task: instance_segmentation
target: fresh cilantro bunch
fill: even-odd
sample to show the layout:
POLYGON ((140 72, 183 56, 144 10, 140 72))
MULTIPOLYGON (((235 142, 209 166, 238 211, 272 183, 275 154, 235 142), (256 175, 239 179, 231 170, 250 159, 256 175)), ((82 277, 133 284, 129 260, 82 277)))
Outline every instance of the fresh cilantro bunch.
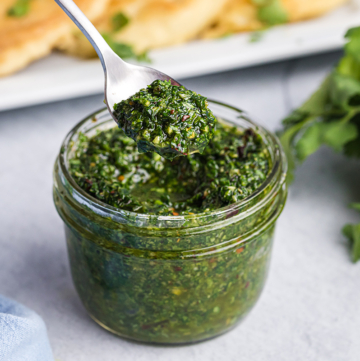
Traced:
MULTIPOLYGON (((292 182, 295 166, 317 151, 322 144, 328 145, 336 151, 341 152, 350 157, 360 157, 360 27, 349 29, 345 37, 349 40, 344 49, 345 54, 336 67, 324 81, 320 87, 306 102, 283 121, 284 129, 279 136, 288 159, 289 169, 288 180, 292 182)), ((343 233, 352 241, 352 258, 354 262, 360 260, 360 224, 344 226, 343 233)), ((360 210, 360 204, 354 204, 355 208, 360 210)))

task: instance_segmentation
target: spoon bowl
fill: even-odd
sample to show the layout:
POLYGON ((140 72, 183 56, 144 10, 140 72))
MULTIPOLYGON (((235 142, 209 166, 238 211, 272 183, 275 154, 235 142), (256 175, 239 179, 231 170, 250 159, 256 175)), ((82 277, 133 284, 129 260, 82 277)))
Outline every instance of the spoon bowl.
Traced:
POLYGON ((115 121, 117 122, 114 112, 114 105, 123 100, 127 99, 156 80, 170 80, 172 85, 181 86, 181 84, 169 76, 153 68, 138 65, 130 64, 121 59, 110 47, 96 28, 72 0, 54 0, 58 4, 77 26, 90 42, 96 51, 103 67, 105 78, 105 102, 110 113, 115 121))

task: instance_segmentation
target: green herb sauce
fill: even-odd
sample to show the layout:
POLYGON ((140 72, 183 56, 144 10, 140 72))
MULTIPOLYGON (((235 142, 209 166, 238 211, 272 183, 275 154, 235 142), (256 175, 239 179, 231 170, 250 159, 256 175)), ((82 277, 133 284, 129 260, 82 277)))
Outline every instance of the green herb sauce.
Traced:
POLYGON ((113 128, 102 132, 90 139, 84 135, 80 136, 75 156, 70 161, 70 170, 73 177, 80 187, 94 197, 114 207, 139 213, 167 215, 184 215, 211 211, 239 201, 253 193, 264 181, 269 171, 270 165, 269 155, 260 136, 250 129, 244 131, 237 128, 218 123, 212 139, 202 154, 196 153, 170 161, 155 153, 138 153, 135 142, 126 136, 120 128, 113 128))
MULTIPOLYGON (((108 248, 111 240, 120 239, 131 244, 138 241, 146 243, 150 236, 136 235, 120 230, 109 233, 105 225, 98 225, 96 238, 82 232, 78 225, 65 228, 73 280, 82 301, 91 316, 105 328, 122 336, 140 341, 160 343, 181 343, 198 341, 220 334, 233 327, 249 312, 256 302, 263 288, 269 266, 273 237, 273 225, 251 240, 234 246, 228 250, 214 249, 209 256, 196 255, 186 258, 179 252, 163 252, 134 250, 130 252, 108 248)), ((242 234, 242 223, 211 231, 194 238, 205 243, 229 241, 233 233, 242 234)), ((154 241, 158 242, 158 246, 164 242, 172 242, 180 247, 186 247, 189 237, 180 236, 176 239, 153 236, 154 241)))
POLYGON ((137 142, 139 152, 146 152, 153 151, 168 159, 173 159, 179 155, 185 155, 197 152, 202 153, 213 136, 216 119, 209 108, 206 98, 181 86, 173 86, 170 81, 156 80, 145 89, 141 90, 128 99, 114 105, 114 114, 118 121, 118 125, 124 130, 125 134, 137 142))
POLYGON ((286 197, 283 177, 278 176, 282 183, 272 183, 240 209, 223 208, 218 213, 208 212, 233 203, 250 195, 262 184, 272 168, 268 145, 254 130, 231 127, 221 121, 217 123, 213 138, 202 154, 198 153, 167 160, 154 153, 138 153, 136 143, 125 135, 120 128, 108 128, 112 121, 98 125, 104 130, 88 137, 79 131, 69 144, 68 169, 78 185, 92 197, 125 211, 115 215, 112 210, 102 207, 100 213, 87 202, 79 201, 61 169, 61 162, 56 162, 54 196, 56 207, 66 226, 66 237, 73 280, 82 302, 92 318, 105 328, 121 336, 140 341, 156 343, 185 343, 203 340, 220 334, 230 329, 246 316, 256 302, 264 286, 270 259, 275 222, 283 207, 286 197), (186 215, 182 217, 171 217, 164 221, 163 215, 186 215), (145 217, 141 214, 131 213, 126 210, 155 215, 145 217), (272 196, 262 203, 267 195, 272 196))

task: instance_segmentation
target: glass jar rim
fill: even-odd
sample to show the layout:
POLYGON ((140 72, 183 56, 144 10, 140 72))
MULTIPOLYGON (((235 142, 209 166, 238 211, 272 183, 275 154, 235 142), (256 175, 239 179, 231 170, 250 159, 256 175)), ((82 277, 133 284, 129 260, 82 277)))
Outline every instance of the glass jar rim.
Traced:
MULTIPOLYGON (((242 200, 209 212, 204 212, 185 215, 171 216, 155 215, 135 212, 119 209, 97 199, 86 192, 78 185, 71 175, 69 169, 68 154, 76 135, 86 124, 90 122, 94 124, 94 128, 112 119, 106 108, 101 109, 91 114, 75 125, 66 136, 61 146, 58 158, 61 171, 66 180, 72 188, 72 197, 79 203, 89 207, 92 211, 101 216, 108 217, 111 215, 112 220, 119 220, 120 222, 130 217, 135 218, 140 226, 147 224, 154 224, 150 220, 156 220, 171 227, 172 223, 176 224, 183 223, 189 220, 214 217, 220 219, 227 219, 237 215, 236 220, 241 219, 259 210, 272 196, 272 192, 268 193, 258 202, 248 208, 249 203, 261 195, 273 183, 277 180, 282 184, 285 182, 287 167, 286 159, 279 140, 276 136, 261 126, 257 124, 248 118, 245 112, 233 106, 229 105, 213 100, 208 99, 209 104, 221 107, 234 112, 238 114, 237 118, 245 122, 258 133, 260 134, 265 141, 268 150, 272 149, 272 167, 262 185, 258 188, 250 195, 242 200), (108 120, 101 123, 97 123, 97 117, 108 115, 108 120), (242 212, 240 211, 246 208, 246 215, 241 216, 242 212)), ((224 118, 225 122, 229 122, 239 127, 239 125, 224 118)))

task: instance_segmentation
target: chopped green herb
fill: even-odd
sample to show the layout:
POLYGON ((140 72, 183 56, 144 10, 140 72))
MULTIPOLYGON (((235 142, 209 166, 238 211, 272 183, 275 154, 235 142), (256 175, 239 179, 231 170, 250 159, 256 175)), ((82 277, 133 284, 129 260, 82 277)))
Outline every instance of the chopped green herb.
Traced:
POLYGON ((136 141, 140 152, 154 151, 166 158, 172 159, 179 155, 185 155, 197 152, 202 153, 213 136, 216 119, 208 107, 206 98, 182 87, 172 85, 170 81, 157 80, 128 99, 114 105, 114 114, 118 121, 118 125, 124 130, 126 135, 136 141))
POLYGON ((138 61, 147 62, 151 62, 150 58, 148 56, 147 52, 144 52, 140 54, 136 54, 132 46, 128 44, 122 43, 117 42, 113 40, 112 36, 108 34, 102 34, 102 35, 105 40, 116 54, 120 57, 124 59, 134 59, 138 61))
POLYGON ((219 123, 213 139, 202 154, 193 154, 186 157, 179 157, 172 161, 167 160, 154 153, 137 153, 136 143, 125 135, 121 129, 115 128, 105 131, 90 139, 83 135, 79 138, 77 150, 74 158, 70 159, 70 169, 73 177, 80 187, 96 198, 110 205, 115 207, 140 213, 172 215, 207 212, 237 202, 253 193, 265 180, 270 167, 269 159, 262 140, 260 136, 250 129, 242 133, 238 128, 225 126, 219 123))
MULTIPOLYGON (((324 81, 320 87, 306 102, 283 121, 284 127, 280 139, 287 156, 289 168, 288 181, 292 180, 295 167, 316 151, 323 145, 329 146, 338 152, 342 152, 346 155, 360 158, 360 27, 349 30, 346 35, 348 42, 345 46, 345 54, 336 67, 324 81)), ((343 229, 347 236, 353 240, 353 261, 359 260, 359 226, 348 226, 343 229)))
POLYGON ((279 0, 271 0, 269 1, 256 1, 257 3, 261 3, 258 10, 258 16, 259 20, 271 26, 281 24, 288 22, 288 16, 287 12, 279 0))
POLYGON ((264 35, 264 31, 256 31, 251 33, 249 38, 249 42, 254 43, 258 42, 262 40, 264 35))
POLYGON ((221 38, 219 39, 226 39, 231 37, 235 34, 232 32, 227 32, 219 37, 221 38))
POLYGON ((137 55, 136 59, 138 60, 136 61, 142 62, 151 63, 151 58, 149 56, 148 52, 146 51, 144 52, 143 52, 137 55))
POLYGON ((123 13, 122 12, 115 14, 112 18, 112 23, 113 31, 117 32, 118 31, 122 29, 129 23, 129 18, 123 13))
MULTIPOLYGON (((349 224, 343 227, 343 234, 347 237, 348 237, 352 245, 352 250, 351 254, 353 262, 356 262, 360 260, 360 223, 358 224, 352 225, 354 224, 349 224)), ((350 206, 355 209, 359 211, 360 211, 360 203, 354 203, 350 205, 350 206)))
POLYGON ((28 13, 30 9, 30 1, 32 0, 16 0, 15 4, 11 7, 8 9, 7 14, 8 16, 13 17, 21 17, 27 14, 29 14, 28 13))

